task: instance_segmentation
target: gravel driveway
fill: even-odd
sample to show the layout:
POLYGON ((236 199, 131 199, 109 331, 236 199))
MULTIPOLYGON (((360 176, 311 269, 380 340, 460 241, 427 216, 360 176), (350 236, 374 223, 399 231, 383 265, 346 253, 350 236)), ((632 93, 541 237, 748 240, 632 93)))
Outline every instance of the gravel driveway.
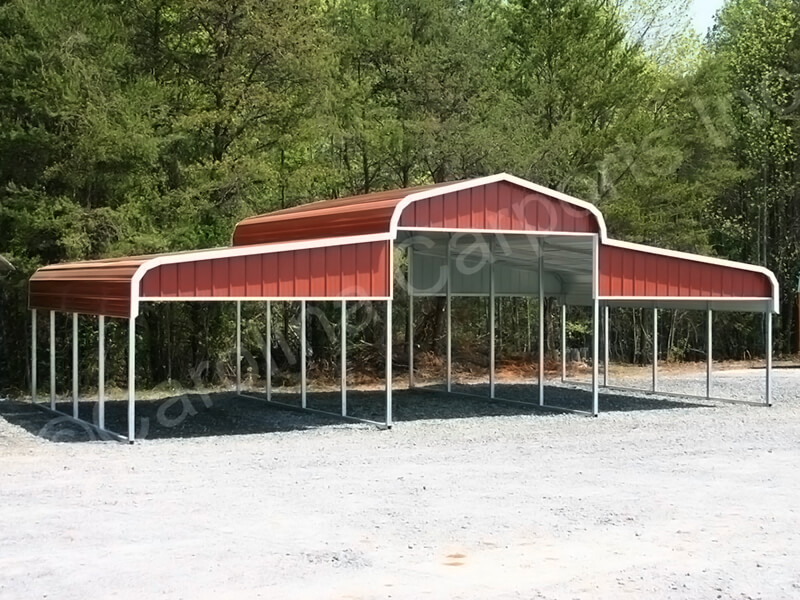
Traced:
MULTIPOLYGON (((682 402, 666 398, 603 394, 599 419, 424 392, 397 392, 395 411, 399 423, 391 431, 268 408, 261 403, 218 394, 139 403, 140 433, 147 420, 146 440, 134 445, 88 440, 89 432, 57 422, 22 402, 0 401, 0 598, 437 598, 799 598, 800 587, 800 369, 776 369, 773 407, 682 402)), ((717 372, 715 393, 749 397, 763 393, 763 369, 717 372)), ((705 391, 702 372, 661 378, 665 390, 705 391)), ((360 415, 382 417, 381 397, 361 391, 352 398, 352 409, 360 415)), ((586 392, 551 386, 548 397, 579 407, 587 402, 586 392)), ((518 398, 535 398, 532 386, 505 384, 501 393, 518 398)), ((108 422, 124 430, 124 406, 111 402, 108 422)), ((337 393, 311 396, 316 406, 336 406, 337 393)), ((647 385, 648 372, 614 380, 647 385)))

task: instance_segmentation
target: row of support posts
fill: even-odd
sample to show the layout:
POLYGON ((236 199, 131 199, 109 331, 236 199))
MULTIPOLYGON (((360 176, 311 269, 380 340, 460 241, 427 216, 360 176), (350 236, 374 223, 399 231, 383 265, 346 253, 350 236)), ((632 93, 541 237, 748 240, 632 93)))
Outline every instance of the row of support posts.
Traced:
MULTIPOLYGON (((341 403, 340 416, 348 418, 347 393, 347 300, 340 300, 340 371, 341 403)), ((307 325, 308 313, 306 300, 300 300, 300 383, 301 409, 308 410, 307 359, 307 325)), ((388 427, 392 427, 392 355, 391 351, 392 341, 392 301, 387 299, 386 304, 386 415, 384 424, 388 427)), ((266 401, 279 406, 285 406, 281 403, 272 401, 272 301, 266 301, 264 309, 266 325, 264 349, 265 365, 265 391, 266 401)), ((236 393, 242 395, 241 374, 242 349, 241 342, 241 301, 237 301, 236 316, 236 393)))

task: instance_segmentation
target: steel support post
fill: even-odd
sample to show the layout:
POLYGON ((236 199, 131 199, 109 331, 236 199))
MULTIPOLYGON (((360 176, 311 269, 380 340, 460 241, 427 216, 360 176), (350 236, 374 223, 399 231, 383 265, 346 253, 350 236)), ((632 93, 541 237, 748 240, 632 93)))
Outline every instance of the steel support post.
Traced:
POLYGON ((241 361, 242 357, 241 346, 241 301, 236 301, 236 377, 236 393, 241 394, 241 361))
POLYGON ((32 402, 37 403, 37 321, 37 310, 32 308, 31 315, 31 394, 32 402))
POLYGON ((307 408, 307 376, 306 369, 307 347, 306 333, 307 309, 305 300, 301 300, 300 355, 301 383, 301 408, 307 408))
POLYGON ((386 300, 386 388, 385 392, 386 396, 385 423, 387 427, 392 427, 392 334, 392 299, 386 300))
POLYGON ((772 361, 773 357, 772 328, 772 311, 766 313, 766 325, 765 338, 766 362, 765 403, 766 406, 771 406, 772 402, 772 361))
POLYGON ((599 413, 599 375, 598 370, 599 348, 599 324, 600 320, 599 309, 599 301, 596 296, 593 300, 593 315, 592 324, 593 328, 592 345, 592 414, 597 417, 599 413))
POLYGON ((414 261, 413 254, 413 247, 408 247, 408 269, 407 282, 408 304, 408 347, 409 381, 409 388, 414 388, 414 306, 413 283, 413 265, 414 261))
POLYGON ((706 398, 711 398, 712 392, 712 377, 713 355, 713 339, 712 335, 713 331, 713 314, 712 309, 708 308, 707 311, 707 353, 706 376, 707 379, 706 384, 706 398))
POLYGON ((492 238, 490 249, 490 260, 489 265, 490 275, 489 310, 489 386, 490 398, 495 399, 495 372, 496 350, 495 344, 496 336, 496 306, 495 275, 494 262, 495 264, 494 249, 494 238, 492 238))
POLYGON ((272 395, 272 319, 271 302, 266 300, 265 309, 265 322, 266 326, 265 337, 265 347, 264 351, 265 357, 265 392, 267 401, 271 401, 272 395))
POLYGON ((50 316, 50 402, 52 410, 56 410, 56 373, 55 364, 56 360, 55 339, 55 311, 50 310, 50 316))
POLYGON ((347 315, 346 300, 341 300, 341 318, 340 333, 341 341, 340 362, 341 374, 340 372, 341 386, 341 412, 342 416, 347 416, 347 315))
POLYGON ((562 304, 561 309, 561 380, 563 384, 566 380, 566 316, 567 308, 565 304, 562 304))
POLYGON ((74 312, 72 322, 73 326, 72 331, 72 383, 73 405, 73 417, 77 419, 79 414, 79 400, 78 396, 79 392, 79 377, 78 360, 79 356, 78 349, 78 314, 74 312))
POLYGON ((653 339, 652 374, 652 390, 653 392, 657 391, 657 384, 658 348, 658 308, 653 308, 653 329, 652 333, 653 339))
POLYGON ((604 305, 604 322, 603 326, 604 342, 604 358, 603 363, 604 367, 603 376, 603 387, 608 387, 609 357, 609 314, 610 310, 608 305, 604 305))
POLYGON ((136 317, 131 317, 129 321, 128 358, 128 442, 133 443, 135 439, 135 333, 136 317))
POLYGON ((452 317, 451 276, 452 275, 451 262, 451 251, 450 240, 448 237, 448 243, 446 253, 446 350, 446 387, 448 392, 451 392, 452 386, 452 317))
POLYGON ((539 251, 538 270, 539 329, 538 352, 538 389, 539 405, 544 406, 544 361, 545 339, 545 326, 544 321, 545 313, 544 300, 545 302, 544 289, 544 247, 543 242, 539 239, 538 250, 539 251))
POLYGON ((101 429, 105 429, 105 317, 100 314, 98 328, 98 425, 101 429))

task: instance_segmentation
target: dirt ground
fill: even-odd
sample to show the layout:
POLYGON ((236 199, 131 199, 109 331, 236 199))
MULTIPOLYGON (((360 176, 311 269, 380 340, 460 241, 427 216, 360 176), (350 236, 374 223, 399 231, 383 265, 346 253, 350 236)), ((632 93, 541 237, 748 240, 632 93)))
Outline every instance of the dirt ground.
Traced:
MULTIPOLYGON (((20 402, 0 401, 0 598, 366 598, 765 598, 799 598, 800 588, 800 368, 775 369, 773 407, 696 402, 633 394, 602 394, 599 419, 428 392, 397 392, 395 427, 390 431, 274 409, 225 394, 193 395, 140 403, 140 430, 148 418, 147 438, 135 445, 86 440, 93 436, 20 402)), ((764 370, 738 367, 715 374, 715 394, 754 399, 763 391, 764 370)), ((661 375, 664 390, 705 393, 700 365, 661 375)), ((587 392, 552 384, 547 397, 577 408, 586 404, 587 392)), ((381 394, 354 393, 353 410, 381 417, 381 394)), ((649 369, 612 370, 613 382, 647 387, 649 369)), ((506 381, 499 391, 518 400, 535 398, 534 387, 506 381)), ((124 407, 109 402, 110 422, 123 424, 124 407)), ((311 396, 320 407, 339 402, 335 393, 311 396)), ((486 388, 473 384, 464 388, 482 394, 486 388)))

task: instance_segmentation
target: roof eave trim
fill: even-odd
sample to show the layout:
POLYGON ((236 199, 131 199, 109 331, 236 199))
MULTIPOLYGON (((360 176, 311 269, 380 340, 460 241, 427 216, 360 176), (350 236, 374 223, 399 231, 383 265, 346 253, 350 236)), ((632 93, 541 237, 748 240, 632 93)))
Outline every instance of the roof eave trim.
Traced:
POLYGON ((170 264, 177 264, 199 260, 208 260, 299 250, 336 246, 358 243, 366 243, 392 240, 392 236, 387 233, 374 234, 285 242, 220 248, 215 251, 203 250, 201 251, 159 256, 149 260, 141 264, 131 279, 131 292, 130 319, 136 318, 139 314, 140 296, 139 292, 141 280, 148 271, 160 266, 170 264))
POLYGON ((596 218, 601 240, 605 240, 607 236, 607 230, 604 218, 598 208, 590 203, 506 173, 499 174, 457 182, 450 185, 445 185, 410 194, 398 203, 393 214, 390 227, 393 239, 396 237, 399 225, 399 221, 404 210, 412 203, 437 196, 501 182, 506 182, 576 206, 590 212, 596 218))
POLYGON ((758 273, 767 277, 772 287, 772 311, 775 315, 780 313, 779 284, 773 272, 765 267, 708 256, 666 249, 613 239, 606 239, 603 243, 608 246, 616 247, 676 258, 731 268, 758 273))

